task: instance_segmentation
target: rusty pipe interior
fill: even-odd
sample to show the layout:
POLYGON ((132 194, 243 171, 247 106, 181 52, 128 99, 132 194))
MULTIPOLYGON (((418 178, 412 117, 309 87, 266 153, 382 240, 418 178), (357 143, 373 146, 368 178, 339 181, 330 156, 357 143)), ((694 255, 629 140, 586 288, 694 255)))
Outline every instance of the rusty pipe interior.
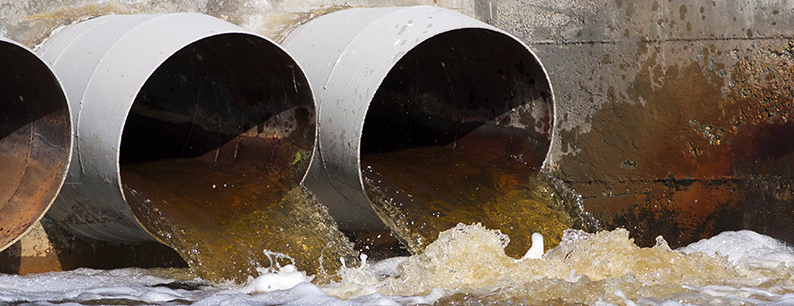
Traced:
POLYGON ((63 184, 70 161, 72 141, 72 128, 69 108, 67 100, 59 81, 50 68, 28 48, 0 36, 0 109, 0 250, 5 249, 23 236, 26 231, 47 212, 63 184))

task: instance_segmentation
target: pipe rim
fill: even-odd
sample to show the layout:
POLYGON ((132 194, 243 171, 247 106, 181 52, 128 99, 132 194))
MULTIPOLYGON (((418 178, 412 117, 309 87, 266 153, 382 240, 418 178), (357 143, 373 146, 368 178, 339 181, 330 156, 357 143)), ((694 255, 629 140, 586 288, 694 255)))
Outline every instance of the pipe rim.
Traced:
MULTIPOLYGON (((547 71, 535 53, 527 45, 508 33, 464 15, 446 9, 426 6, 389 8, 356 8, 332 13, 318 18, 298 28, 285 39, 284 44, 305 66, 311 82, 316 86, 316 97, 319 110, 321 127, 318 139, 318 153, 314 162, 322 165, 312 169, 313 180, 306 183, 337 218, 341 228, 352 230, 367 230, 382 226, 382 222, 372 209, 364 191, 361 163, 360 142, 366 114, 376 90, 397 61, 421 43, 448 32, 463 29, 478 29, 487 30, 506 37, 521 46, 534 61, 542 72, 542 79, 549 91, 551 115, 550 131, 552 135, 556 125, 557 107, 547 71), (347 110, 352 109, 356 116, 348 114, 335 117, 334 122, 329 122, 328 109, 344 102, 347 110), (324 61, 313 59, 314 54, 303 50, 319 47, 324 48, 324 61), (356 89, 344 88, 350 78, 357 78, 356 89), (323 194, 321 189, 335 188, 338 192, 323 194), (356 66, 355 62, 366 62, 373 68, 356 66), (355 122, 359 125, 341 124, 337 121, 355 122), (343 42, 333 42, 330 37, 337 38, 343 42), (356 216, 350 217, 351 206, 356 216), (427 18, 442 22, 427 22, 427 18), (350 140, 350 134, 355 134, 354 140, 350 140), (348 131, 346 135, 337 131, 348 131), (357 20, 362 24, 353 24, 357 20), (322 107, 326 103, 332 106, 322 107), (334 129, 326 128, 333 125, 334 129)), ((549 160, 551 144, 542 152, 545 164, 549 160)))
MULTIPOLYGON (((491 26, 473 27, 463 27, 455 29, 451 29, 441 33, 436 34, 413 46, 412 50, 422 43, 427 42, 437 37, 454 31, 465 30, 483 30, 490 31, 496 34, 506 36, 522 46, 530 55, 540 69, 544 78, 545 84, 549 92, 549 102, 552 112, 552 116, 550 121, 549 136, 549 145, 546 146, 543 161, 539 168, 550 169, 551 165, 548 164, 552 146, 556 138, 551 136, 556 129, 558 111, 556 101, 555 101, 553 88, 546 69, 535 53, 523 42, 514 36, 508 33, 491 26)), ((361 161, 361 143, 362 137, 358 137, 358 142, 356 147, 357 159, 361 161)), ((358 134, 363 136, 364 124, 366 122, 366 114, 364 118, 359 127, 358 134)), ((359 176, 359 183, 361 188, 364 189, 364 185, 363 176, 359 176)), ((390 71, 387 71, 379 81, 381 85, 390 71)), ((365 114, 369 111, 371 104, 373 98, 369 98, 370 102, 365 110, 365 114)), ((359 161, 356 171, 360 174, 362 171, 361 164, 359 161)), ((395 59, 395 64, 405 57, 406 53, 395 59)))
MULTIPOLYGON (((296 60, 279 45, 267 38, 211 16, 193 13, 175 13, 171 14, 135 15, 106 15, 69 26, 61 30, 43 44, 39 52, 61 74, 72 79, 70 94, 79 106, 74 162, 81 164, 70 173, 71 179, 84 185, 92 185, 98 190, 91 199, 73 198, 71 208, 58 208, 62 210, 110 204, 111 215, 104 215, 98 223, 78 229, 74 226, 67 226, 70 230, 95 239, 117 242, 132 242, 144 240, 156 240, 141 224, 127 204, 122 182, 120 161, 122 157, 121 146, 125 125, 138 95, 153 73, 175 54, 195 43, 228 35, 239 35, 276 50, 288 58, 299 76, 305 78, 305 74, 296 60), (91 35, 106 34, 111 41, 103 44, 101 50, 78 50, 79 45, 95 38, 91 35), (86 55, 95 56, 89 64, 93 66, 85 71, 73 68, 78 59, 85 61, 86 55), (117 110, 103 112, 102 101, 117 100, 117 110), (98 150, 90 149, 97 138, 104 142, 98 150), (139 60, 113 60, 130 56, 139 60), (108 134, 91 126, 114 131, 108 134), (107 225, 114 222, 122 222, 123 226, 107 225), (113 84, 126 84, 123 86, 114 89, 113 84), (101 204, 95 199, 104 199, 101 204)), ((316 106, 308 82, 304 82, 306 99, 305 104, 314 109, 312 120, 316 121, 316 106)), ((58 212, 54 219, 62 225, 74 212, 58 212)), ((311 158, 298 178, 299 183, 305 179, 311 158)), ((316 128, 308 141, 315 146, 317 139, 316 128)))
MULTIPOLYGON (((51 170, 56 170, 52 174, 56 178, 54 182, 50 182, 50 189, 44 197, 46 198, 39 210, 33 214, 33 218, 28 218, 22 221, 25 225, 23 230, 12 233, 13 238, 0 243, 0 251, 4 250, 17 242, 33 229, 34 225, 39 222, 52 206, 65 182, 69 168, 72 154, 73 140, 72 111, 60 80, 49 65, 42 60, 38 55, 28 48, 8 38, 0 36, 0 48, 7 49, 3 52, 15 52, 22 57, 26 57, 25 61, 32 62, 35 66, 24 72, 34 71, 43 75, 47 82, 39 76, 36 80, 43 83, 52 90, 55 97, 56 103, 60 103, 59 108, 65 113, 61 116, 48 119, 40 119, 34 122, 29 122, 27 126, 31 126, 36 122, 43 120, 59 124, 61 119, 65 125, 62 129, 65 134, 49 135, 56 139, 48 139, 49 145, 63 146, 63 154, 59 156, 63 163, 51 170)), ((37 181, 29 184, 40 186, 46 182, 37 181)), ((7 202, 0 205, 0 209, 5 210, 8 204, 7 202)), ((17 196, 12 195, 9 201, 19 200, 17 196)), ((18 98, 23 102, 22 92, 18 98)), ((3 221, 9 216, 2 216, 3 221)), ((28 170, 22 175, 27 176, 28 170)), ((30 168, 27 162, 25 168, 30 168)), ((46 118, 50 114, 43 114, 46 118)), ((43 132, 37 130, 36 134, 43 132)), ((21 188, 17 186, 17 191, 21 188)), ((24 61, 20 58, 19 62, 24 61)), ((33 103, 38 102, 34 99, 33 103)), ((34 203, 40 205, 42 203, 34 203)))

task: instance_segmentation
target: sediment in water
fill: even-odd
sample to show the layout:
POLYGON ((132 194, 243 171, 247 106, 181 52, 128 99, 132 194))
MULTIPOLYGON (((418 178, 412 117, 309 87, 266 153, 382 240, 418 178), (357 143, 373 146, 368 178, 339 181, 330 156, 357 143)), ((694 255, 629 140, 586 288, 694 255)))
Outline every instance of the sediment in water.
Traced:
POLYGON ((411 252, 420 253, 444 231, 461 223, 480 223, 489 228, 498 229, 511 236, 513 242, 505 248, 508 255, 518 258, 528 251, 533 231, 546 236, 547 249, 558 244, 565 229, 590 227, 583 217, 575 198, 558 189, 549 176, 529 166, 518 156, 505 156, 494 152, 454 149, 448 146, 416 147, 404 150, 362 156, 364 183, 374 208, 411 252))
POLYGON ((257 268, 294 264, 301 270, 317 275, 316 282, 327 282, 341 265, 340 257, 351 263, 357 262, 357 254, 325 210, 303 186, 295 187, 277 173, 268 171, 246 163, 231 164, 211 163, 196 159, 176 159, 126 165, 122 169, 126 199, 139 221, 154 237, 175 249, 202 278, 215 282, 230 280, 240 283, 250 277, 259 275, 257 268))

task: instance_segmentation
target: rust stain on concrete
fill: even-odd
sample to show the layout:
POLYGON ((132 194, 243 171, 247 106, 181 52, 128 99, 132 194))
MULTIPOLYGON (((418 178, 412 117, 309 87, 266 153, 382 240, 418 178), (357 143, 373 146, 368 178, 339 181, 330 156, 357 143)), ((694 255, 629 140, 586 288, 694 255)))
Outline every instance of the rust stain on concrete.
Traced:
POLYGON ((790 43, 780 48, 773 48, 757 43, 755 49, 730 55, 736 60, 733 65, 725 64, 723 52, 713 46, 704 46, 694 61, 666 66, 659 62, 664 44, 648 45, 648 52, 656 52, 643 65, 626 92, 631 103, 620 103, 612 96, 592 118, 592 132, 577 137, 581 151, 559 167, 572 187, 583 194, 586 207, 598 216, 606 227, 627 227, 639 244, 653 245, 655 236, 662 235, 673 245, 679 246, 713 235, 725 230, 748 228, 792 242, 794 237, 791 232, 794 215, 791 211, 792 197, 791 183, 794 172, 794 125, 790 117, 794 110, 792 95, 794 88, 794 49, 790 43))

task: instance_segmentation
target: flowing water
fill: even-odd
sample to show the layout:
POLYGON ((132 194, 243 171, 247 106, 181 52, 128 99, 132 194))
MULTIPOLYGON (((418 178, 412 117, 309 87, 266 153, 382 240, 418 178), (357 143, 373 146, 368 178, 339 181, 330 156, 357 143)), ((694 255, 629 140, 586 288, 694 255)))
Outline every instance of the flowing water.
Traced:
POLYGON ((250 276, 258 276, 257 268, 291 264, 318 276, 318 280, 326 281, 341 265, 338 258, 345 258, 350 262, 356 262, 359 256, 325 210, 304 187, 291 187, 290 180, 282 177, 276 172, 263 170, 246 163, 229 164, 208 162, 197 159, 171 159, 122 166, 122 173, 126 199, 141 224, 155 237, 178 252, 202 278, 216 282, 227 280, 243 282, 250 276))
POLYGON ((477 166, 440 146, 429 153, 407 150, 385 156, 369 156, 364 175, 369 192, 383 201, 378 208, 414 256, 396 256, 368 262, 365 254, 360 259, 324 209, 301 187, 292 187, 277 175, 244 163, 231 165, 192 159, 161 161, 124 165, 122 175, 127 199, 142 224, 157 238, 180 252, 192 269, 122 269, 106 271, 86 269, 26 276, 0 275, 0 301, 10 304, 59 305, 121 304, 126 305, 577 305, 778 305, 794 303, 794 249, 777 240, 750 231, 730 232, 673 251, 661 236, 654 247, 642 248, 634 244, 626 230, 584 232, 588 225, 574 199, 541 172, 516 174, 511 168, 522 164, 518 157, 477 166), (542 232, 546 238, 545 253, 539 258, 524 257, 533 232, 542 232), (393 179, 390 170, 416 173, 406 180, 393 179), (428 181, 445 183, 427 191, 428 181))
POLYGON ((23 276, 0 274, 0 303, 16 305, 94 305, 101 304, 136 305, 508 305, 791 305, 794 301, 794 250, 780 241, 750 231, 728 232, 672 251, 660 237, 652 248, 637 248, 625 230, 606 231, 590 234, 575 230, 566 231, 561 244, 547 251, 541 259, 516 259, 505 255, 504 248, 509 240, 503 233, 480 226, 462 224, 445 232, 420 255, 390 258, 377 262, 364 262, 358 267, 343 267, 340 271, 341 280, 321 285, 311 283, 312 277, 290 265, 279 268, 260 269, 261 276, 249 278, 245 285, 218 285, 199 278, 187 269, 146 269, 130 268, 105 271, 88 269, 23 276))
POLYGON ((375 195, 377 208, 406 246, 415 254, 368 262, 365 255, 360 257, 321 205, 303 187, 295 187, 280 175, 247 163, 226 164, 194 159, 175 159, 123 165, 122 172, 126 198, 141 223, 155 237, 179 252, 191 269, 121 269, 104 271, 87 269, 24 276, 0 275, 0 303, 19 305, 89 305, 106 304, 139 305, 508 305, 781 305, 794 303, 794 250, 780 241, 750 231, 730 232, 672 251, 661 236, 654 247, 641 248, 634 244, 626 230, 594 231, 574 198, 541 171, 516 172, 523 164, 519 156, 490 160, 478 155, 479 164, 471 162, 471 152, 465 160, 443 146, 426 151, 407 150, 367 156, 364 176, 370 196, 375 195), (545 253, 539 258, 524 257, 534 231, 545 234, 545 253), (394 171, 414 173, 411 177, 395 180, 394 171), (440 183, 430 190, 427 182, 440 183))
POLYGON ((519 156, 505 156, 499 152, 454 149, 448 146, 418 147, 385 153, 362 156, 363 174, 366 189, 375 209, 411 252, 419 253, 442 232, 460 223, 481 223, 489 228, 497 228, 510 236, 513 241, 506 249, 509 256, 521 257, 529 248, 532 232, 539 232, 545 236, 550 245, 558 244, 564 230, 569 228, 594 229, 594 221, 587 219, 575 198, 558 187, 550 176, 531 167, 519 156))
POLYGON ((154 236, 176 249, 189 263, 192 269, 122 269, 106 271, 86 269, 26 276, 0 275, 0 301, 11 304, 66 305, 122 304, 127 305, 590 305, 778 305, 794 303, 794 250, 782 242, 750 231, 730 232, 672 251, 661 236, 654 247, 642 248, 634 244, 626 230, 582 232, 587 222, 575 202, 540 171, 523 178, 500 164, 522 163, 518 158, 477 167, 442 147, 426 155, 409 149, 400 153, 415 163, 394 162, 400 158, 370 156, 364 173, 369 192, 384 200, 379 208, 413 256, 394 256, 378 261, 361 260, 325 211, 305 189, 291 187, 276 175, 245 164, 225 165, 193 159, 149 162, 124 166, 125 195, 139 219, 154 236), (545 253, 538 259, 521 256, 530 248, 532 232, 542 232, 546 238, 545 253), (400 170, 418 174, 411 179, 399 181, 386 174, 400 170), (427 180, 447 183, 427 193, 427 180), (434 167, 446 168, 447 172, 430 171, 434 167))

